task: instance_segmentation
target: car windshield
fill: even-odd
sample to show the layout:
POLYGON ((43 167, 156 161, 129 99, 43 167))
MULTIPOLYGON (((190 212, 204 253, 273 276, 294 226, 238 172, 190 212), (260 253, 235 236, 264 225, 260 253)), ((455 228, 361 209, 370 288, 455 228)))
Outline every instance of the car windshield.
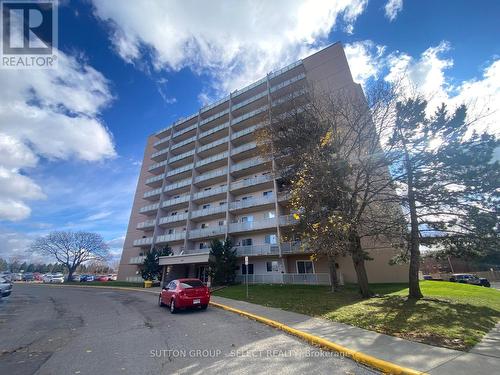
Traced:
POLYGON ((199 280, 188 280, 180 283, 181 287, 186 289, 189 288, 193 288, 202 287, 205 285, 199 280))

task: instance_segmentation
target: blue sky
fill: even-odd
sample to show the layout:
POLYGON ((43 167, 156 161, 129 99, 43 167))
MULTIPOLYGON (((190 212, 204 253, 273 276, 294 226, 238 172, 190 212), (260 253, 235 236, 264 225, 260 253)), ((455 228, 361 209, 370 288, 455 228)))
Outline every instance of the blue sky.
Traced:
MULTIPOLYGON (((1 70, 0 81, 5 93, 0 104, 0 258, 31 258, 25 250, 33 238, 56 229, 88 230, 99 232, 109 241, 115 256, 119 254, 126 229, 146 137, 179 117, 194 113, 200 106, 331 43, 340 41, 344 44, 354 77, 362 84, 372 79, 394 80, 403 74, 436 102, 446 101, 453 105, 463 102, 478 102, 490 106, 500 102, 500 22, 500 2, 494 0, 470 1, 347 0, 329 1, 215 1, 211 2, 177 1, 166 2, 91 0, 61 2, 59 9, 59 66, 55 72, 35 71, 24 73, 1 70)), ((498 116, 492 116, 484 127, 498 132, 498 116)))

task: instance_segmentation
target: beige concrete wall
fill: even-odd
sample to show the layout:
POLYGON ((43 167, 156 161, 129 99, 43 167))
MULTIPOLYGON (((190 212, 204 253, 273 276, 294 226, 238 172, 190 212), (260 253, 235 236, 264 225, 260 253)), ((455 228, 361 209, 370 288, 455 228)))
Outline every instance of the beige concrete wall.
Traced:
POLYGON ((147 233, 141 230, 135 229, 138 223, 152 218, 139 213, 139 208, 153 203, 142 198, 145 192, 153 189, 145 185, 145 180, 152 176, 147 171, 148 167, 155 163, 150 157, 152 153, 156 151, 152 144, 159 139, 151 135, 147 140, 141 168, 133 203, 122 254, 117 278, 119 280, 125 280, 130 276, 136 276, 137 266, 128 264, 130 258, 137 256, 143 251, 141 248, 133 247, 133 241, 144 236, 151 236, 152 232, 147 233))

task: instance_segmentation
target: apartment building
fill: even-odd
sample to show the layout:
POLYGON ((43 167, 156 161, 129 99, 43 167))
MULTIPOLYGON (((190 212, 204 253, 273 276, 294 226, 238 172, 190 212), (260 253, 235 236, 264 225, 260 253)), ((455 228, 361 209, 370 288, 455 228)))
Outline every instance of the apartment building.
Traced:
MULTIPOLYGON (((328 264, 325 259, 311 259, 311 253, 302 249, 297 242, 287 243, 279 240, 294 222, 288 206, 289 197, 272 173, 274 165, 273 160, 259 154, 254 131, 270 120, 271 111, 278 111, 291 97, 300 98, 309 84, 331 90, 345 88, 362 89, 353 81, 342 46, 338 43, 272 73, 185 118, 181 119, 152 135, 148 139, 118 273, 118 280, 141 281, 139 270, 146 252, 154 246, 161 247, 168 243, 175 255, 160 258, 168 278, 181 277, 197 277, 208 282, 208 266, 210 241, 215 238, 222 240, 228 236, 232 238, 240 261, 236 277, 242 281, 248 273, 249 281, 255 283, 290 283, 329 284, 328 264), (249 256, 248 268, 244 263, 244 256, 249 256)), ((374 260, 366 263, 371 282, 398 282, 407 279, 407 266, 389 266, 388 261, 394 254, 394 249, 377 243, 370 251, 374 260)), ((345 282, 355 282, 356 278, 351 259, 347 257, 338 260, 339 272, 345 282)))

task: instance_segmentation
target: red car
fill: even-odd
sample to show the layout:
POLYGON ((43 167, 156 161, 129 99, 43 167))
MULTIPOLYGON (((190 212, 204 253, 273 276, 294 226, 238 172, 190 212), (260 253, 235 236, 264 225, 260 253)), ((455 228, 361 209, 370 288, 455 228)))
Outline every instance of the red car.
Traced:
POLYGON ((198 279, 187 279, 177 279, 172 281, 166 286, 162 290, 159 296, 158 303, 160 307, 169 306, 171 313, 175 313, 179 309, 184 308, 199 307, 203 310, 207 308, 210 298, 210 292, 208 287, 206 287, 202 281, 198 279))
POLYGON ((108 276, 99 276, 95 278, 96 281, 105 282, 109 281, 109 280, 108 276))

